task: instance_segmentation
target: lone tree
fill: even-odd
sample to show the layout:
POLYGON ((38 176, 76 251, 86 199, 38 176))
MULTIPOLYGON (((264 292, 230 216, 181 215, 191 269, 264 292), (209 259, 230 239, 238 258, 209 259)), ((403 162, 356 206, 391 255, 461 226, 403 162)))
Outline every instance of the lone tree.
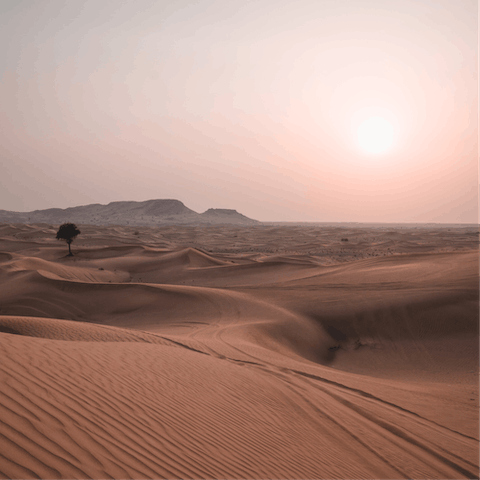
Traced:
POLYGON ((69 256, 73 256, 71 249, 71 244, 76 237, 81 233, 78 229, 75 224, 71 223, 65 223, 60 226, 58 231, 56 235, 56 240, 65 240, 68 245, 69 249, 69 256))

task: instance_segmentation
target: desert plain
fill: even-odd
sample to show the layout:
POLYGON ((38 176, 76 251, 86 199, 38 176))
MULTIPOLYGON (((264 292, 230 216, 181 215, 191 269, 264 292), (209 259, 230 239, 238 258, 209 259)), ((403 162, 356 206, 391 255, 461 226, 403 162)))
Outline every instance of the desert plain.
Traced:
POLYGON ((0 224, 0 476, 4 478, 382 478, 479 478, 479 239, 477 227, 447 226, 218 225, 143 227, 77 225, 82 232, 72 245, 74 256, 70 258, 66 244, 55 240, 58 224, 0 224))

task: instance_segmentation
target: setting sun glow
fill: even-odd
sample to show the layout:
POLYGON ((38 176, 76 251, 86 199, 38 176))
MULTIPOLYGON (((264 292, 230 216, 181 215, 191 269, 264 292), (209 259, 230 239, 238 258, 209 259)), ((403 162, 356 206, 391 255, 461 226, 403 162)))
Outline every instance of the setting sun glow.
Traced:
POLYGON ((357 131, 357 138, 360 148, 367 153, 374 154, 380 154, 386 152, 393 146, 395 134, 393 126, 388 121, 381 117, 371 117, 364 121, 359 127, 357 131))

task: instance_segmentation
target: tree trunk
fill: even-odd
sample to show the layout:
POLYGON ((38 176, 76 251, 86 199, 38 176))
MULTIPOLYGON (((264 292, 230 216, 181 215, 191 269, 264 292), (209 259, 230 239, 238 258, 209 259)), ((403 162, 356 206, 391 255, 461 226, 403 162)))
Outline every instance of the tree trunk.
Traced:
POLYGON ((66 242, 68 243, 69 251, 69 256, 73 256, 72 252, 71 251, 71 242, 66 242))

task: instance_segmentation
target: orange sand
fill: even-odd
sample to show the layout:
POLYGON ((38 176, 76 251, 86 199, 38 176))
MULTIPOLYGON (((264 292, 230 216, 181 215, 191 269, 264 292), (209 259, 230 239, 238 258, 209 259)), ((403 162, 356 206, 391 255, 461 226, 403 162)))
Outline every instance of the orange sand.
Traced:
POLYGON ((11 478, 479 478, 479 405, 478 401, 479 289, 478 233, 472 229, 324 227, 304 226, 237 226, 139 228, 79 226, 83 233, 72 246, 75 257, 67 257, 67 246, 54 240, 56 228, 46 225, 0 225, 0 477, 11 478))

